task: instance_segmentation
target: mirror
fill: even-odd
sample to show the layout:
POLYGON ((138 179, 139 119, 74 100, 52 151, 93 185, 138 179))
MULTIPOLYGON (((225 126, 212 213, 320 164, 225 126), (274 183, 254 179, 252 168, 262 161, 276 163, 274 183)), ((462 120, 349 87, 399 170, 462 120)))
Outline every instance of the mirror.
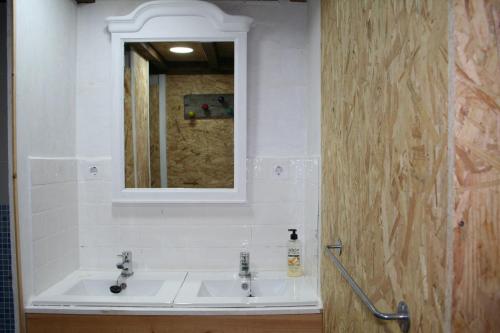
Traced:
POLYGON ((170 0, 145 2, 127 15, 106 18, 111 37, 113 86, 111 95, 113 110, 111 143, 112 151, 112 204, 217 203, 246 203, 247 99, 247 35, 253 20, 247 16, 228 15, 211 2, 170 0))
POLYGON ((123 137, 125 170, 124 176, 125 188, 234 188, 234 41, 204 41, 142 42, 125 42, 124 47, 124 139, 123 137))

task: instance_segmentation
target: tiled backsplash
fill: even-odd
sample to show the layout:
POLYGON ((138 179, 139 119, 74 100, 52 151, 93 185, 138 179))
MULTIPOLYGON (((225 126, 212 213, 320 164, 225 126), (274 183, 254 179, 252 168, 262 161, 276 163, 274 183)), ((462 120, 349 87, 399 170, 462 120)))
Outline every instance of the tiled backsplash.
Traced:
POLYGON ((80 188, 80 261, 83 269, 113 269, 117 254, 124 249, 133 250, 136 268, 157 269, 202 270, 210 269, 227 270, 237 270, 239 254, 245 243, 250 248, 252 268, 263 270, 286 270, 286 247, 290 228, 299 228, 299 239, 308 241, 304 252, 307 271, 311 273, 317 265, 316 252, 311 250, 317 246, 318 159, 299 158, 259 158, 248 160, 248 202, 244 204, 173 204, 158 206, 111 206, 111 185, 109 177, 109 160, 91 161, 81 160, 80 188), (104 176, 91 178, 87 175, 89 167, 98 162, 104 176), (279 165, 283 169, 279 176, 273 170, 279 165))
POLYGON ((31 197, 33 250, 34 288, 35 294, 39 293, 79 267, 78 254, 78 202, 77 161, 73 158, 30 158, 31 178, 31 197))
POLYGON ((304 260, 307 274, 317 275, 318 182, 318 160, 307 158, 257 158, 248 160, 248 202, 244 204, 181 204, 126 206, 113 206, 111 202, 111 162, 109 158, 95 159, 31 159, 32 178, 33 239, 36 291, 40 291, 79 265, 83 269, 115 269, 116 255, 125 249, 133 251, 135 269, 208 270, 238 270, 239 253, 245 245, 250 249, 252 270, 286 270, 287 228, 298 228, 299 237, 304 243, 304 260), (97 166, 97 174, 89 172, 92 166, 97 166), (279 175, 274 171, 278 166, 282 167, 279 175))

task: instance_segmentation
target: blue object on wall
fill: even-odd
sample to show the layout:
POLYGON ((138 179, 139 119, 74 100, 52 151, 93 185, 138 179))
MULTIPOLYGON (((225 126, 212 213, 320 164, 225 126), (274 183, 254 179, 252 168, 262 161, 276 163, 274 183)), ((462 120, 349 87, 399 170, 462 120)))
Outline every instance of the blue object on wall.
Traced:
POLYGON ((10 224, 9 205, 0 205, 0 333, 15 333, 15 320, 13 296, 12 283, 11 247, 10 230, 10 224))

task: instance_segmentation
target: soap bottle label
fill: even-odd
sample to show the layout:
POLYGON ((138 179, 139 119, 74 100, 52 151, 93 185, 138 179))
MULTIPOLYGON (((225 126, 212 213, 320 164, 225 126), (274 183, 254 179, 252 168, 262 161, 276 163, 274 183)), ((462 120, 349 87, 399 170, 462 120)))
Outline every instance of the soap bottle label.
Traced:
POLYGON ((289 248, 288 251, 288 275, 291 276, 299 276, 302 274, 301 270, 300 253, 300 248, 289 248))

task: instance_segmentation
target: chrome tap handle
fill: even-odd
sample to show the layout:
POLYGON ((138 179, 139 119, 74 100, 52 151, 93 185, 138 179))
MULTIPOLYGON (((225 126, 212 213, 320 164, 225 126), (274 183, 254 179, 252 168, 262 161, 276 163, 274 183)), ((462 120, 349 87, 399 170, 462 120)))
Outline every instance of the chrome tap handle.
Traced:
POLYGON ((123 251, 122 253, 117 255, 117 256, 122 258, 122 261, 118 263, 117 264, 116 266, 118 269, 127 270, 129 269, 129 264, 131 263, 132 259, 132 255, 131 251, 123 251))
POLYGON ((239 276, 242 277, 249 277, 250 275, 250 253, 246 251, 242 251, 241 253, 240 251, 240 263, 239 276))
POLYGON ((122 258, 121 262, 117 263, 116 267, 122 270, 121 274, 124 276, 132 276, 134 272, 133 273, 132 258, 132 252, 130 251, 124 251, 120 254, 117 255, 122 258))
POLYGON ((123 260, 123 262, 129 262, 131 259, 132 255, 131 251, 123 251, 122 253, 117 255, 117 256, 122 258, 123 260))

